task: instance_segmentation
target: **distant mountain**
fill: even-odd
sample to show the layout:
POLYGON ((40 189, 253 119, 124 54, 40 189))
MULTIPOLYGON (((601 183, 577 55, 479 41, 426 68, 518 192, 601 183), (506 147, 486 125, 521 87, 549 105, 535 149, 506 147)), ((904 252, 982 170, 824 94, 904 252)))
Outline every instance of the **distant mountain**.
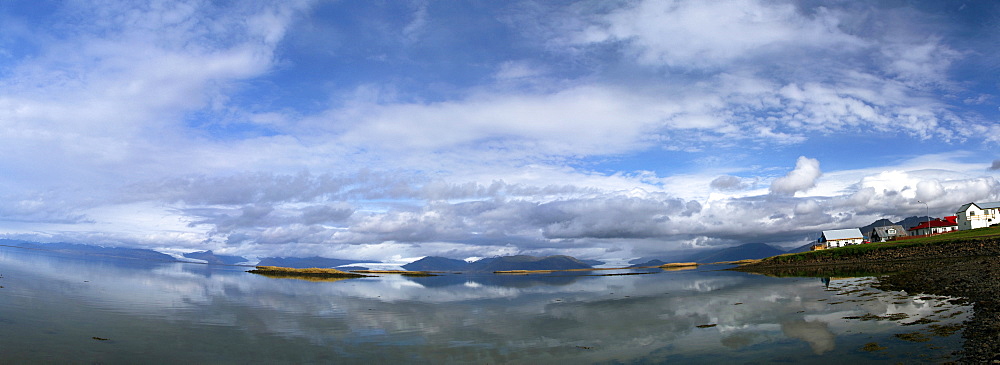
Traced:
POLYGON ((414 271, 468 271, 470 264, 463 260, 453 259, 442 257, 432 256, 428 256, 419 260, 403 265, 402 268, 414 271))
POLYGON ((66 243, 41 243, 16 240, 0 239, 0 245, 28 248, 78 255, 86 255, 147 260, 164 262, 177 261, 174 257, 152 250, 144 249, 113 247, 106 247, 80 244, 66 243))
POLYGON ((866 238, 870 238, 869 235, 872 230, 876 227, 890 226, 897 224, 887 219, 880 219, 864 227, 858 227, 862 233, 866 238))
POLYGON ((596 260, 580 260, 580 261, 593 267, 603 265, 606 263, 604 261, 596 260))
POLYGON ((813 243, 810 242, 802 246, 786 251, 786 253, 797 253, 811 251, 812 249, 813 243))
POLYGON ((275 266, 295 268, 332 268, 338 266, 350 264, 356 262, 356 260, 348 260, 329 258, 317 257, 298 258, 292 257, 287 258, 283 257, 268 257, 261 259, 257 266, 275 266))
POLYGON ((592 266, 573 257, 560 255, 541 257, 522 255, 510 256, 481 259, 470 264, 470 271, 490 271, 513 270, 559 270, 592 268, 592 266))
POLYGON ((668 263, 657 259, 652 259, 654 260, 645 261, 647 262, 636 263, 628 267, 645 267, 660 266, 668 263))
POLYGON ((590 264, 572 257, 560 255, 541 257, 522 255, 479 259, 480 260, 471 263, 461 260, 433 256, 429 256, 402 266, 405 270, 428 271, 458 271, 487 272, 509 270, 558 270, 592 268, 590 264))
POLYGON ((764 243, 749 243, 742 245, 706 252, 702 255, 691 257, 691 261, 702 263, 709 263, 725 261, 734 261, 746 259, 759 259, 779 255, 787 252, 764 243))
POLYGON ((222 265, 233 265, 248 261, 243 257, 239 256, 219 255, 214 254, 211 250, 204 251, 185 253, 183 256, 187 258, 205 260, 207 264, 222 265))
POLYGON ((902 226, 908 230, 922 223, 935 219, 927 216, 919 217, 913 216, 915 217, 908 217, 903 220, 895 223, 902 226))
POLYGON ((921 217, 913 216, 897 222, 893 222, 887 219, 880 219, 866 226, 860 228, 861 232, 867 237, 874 227, 879 227, 893 225, 899 225, 908 230, 911 228, 929 220, 936 219, 925 216, 921 217))

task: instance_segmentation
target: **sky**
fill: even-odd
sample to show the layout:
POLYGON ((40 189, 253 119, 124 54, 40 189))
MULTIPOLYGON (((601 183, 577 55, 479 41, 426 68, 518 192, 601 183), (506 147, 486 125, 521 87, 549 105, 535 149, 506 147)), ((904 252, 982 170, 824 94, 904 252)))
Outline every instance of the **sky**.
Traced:
POLYGON ((399 263, 430 255, 466 259, 504 255, 562 255, 617 262, 759 242, 792 249, 816 238, 821 230, 860 227, 879 219, 952 215, 965 202, 1000 202, 1000 3, 985 1, 330 1, 7 1, 0 2, 0 238, 146 248, 176 255, 203 250, 251 258, 312 256, 399 263))

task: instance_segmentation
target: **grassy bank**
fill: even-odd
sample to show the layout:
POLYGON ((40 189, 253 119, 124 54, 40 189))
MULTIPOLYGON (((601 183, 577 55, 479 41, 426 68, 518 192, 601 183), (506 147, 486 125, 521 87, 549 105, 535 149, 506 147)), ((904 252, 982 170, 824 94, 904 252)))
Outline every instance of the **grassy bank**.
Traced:
POLYGON ((362 277, 367 276, 359 274, 347 272, 335 269, 323 268, 294 268, 271 266, 256 266, 256 268, 247 272, 271 277, 284 278, 291 278, 314 279, 319 278, 338 279, 362 277))
POLYGON ((991 227, 972 230, 951 232, 944 234, 907 240, 865 244, 823 250, 781 255, 763 259, 740 267, 756 267, 819 264, 859 261, 868 261, 872 262, 883 261, 988 255, 996 254, 1000 249, 1000 227, 991 227))

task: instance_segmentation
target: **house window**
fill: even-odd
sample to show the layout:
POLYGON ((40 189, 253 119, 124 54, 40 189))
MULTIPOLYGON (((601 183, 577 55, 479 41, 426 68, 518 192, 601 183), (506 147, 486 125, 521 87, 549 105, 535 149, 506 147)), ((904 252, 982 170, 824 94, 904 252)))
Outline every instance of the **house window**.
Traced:
POLYGON ((889 229, 885 231, 887 232, 886 233, 890 235, 896 234, 896 230, 894 229, 889 229))

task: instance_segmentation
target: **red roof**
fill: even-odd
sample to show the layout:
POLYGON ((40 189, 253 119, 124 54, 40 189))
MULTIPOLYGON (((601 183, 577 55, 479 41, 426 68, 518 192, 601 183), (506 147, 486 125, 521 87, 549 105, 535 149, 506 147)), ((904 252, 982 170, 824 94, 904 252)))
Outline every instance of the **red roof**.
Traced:
POLYGON ((954 216, 945 217, 945 220, 937 219, 929 221, 930 222, 925 221, 914 227, 909 229, 911 231, 928 228, 929 225, 931 228, 946 227, 957 226, 957 220, 951 218, 957 218, 954 216))
POLYGON ((943 219, 954 225, 958 225, 957 222, 957 216, 947 216, 943 219))

